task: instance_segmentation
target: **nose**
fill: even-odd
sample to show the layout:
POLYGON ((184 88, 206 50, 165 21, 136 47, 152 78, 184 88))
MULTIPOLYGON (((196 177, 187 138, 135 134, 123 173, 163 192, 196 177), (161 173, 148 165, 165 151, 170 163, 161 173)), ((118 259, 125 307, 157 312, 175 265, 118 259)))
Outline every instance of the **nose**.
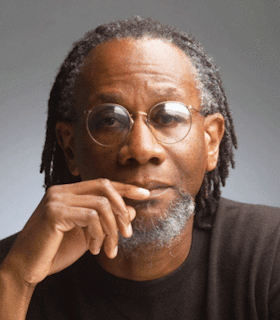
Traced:
POLYGON ((132 128, 126 140, 121 147, 119 153, 118 157, 119 161, 122 165, 135 164, 139 164, 143 165, 148 163, 159 164, 165 161, 166 157, 166 152, 164 146, 160 142, 156 140, 146 123, 146 114, 141 112, 140 111, 138 116, 135 120, 133 124, 132 128))

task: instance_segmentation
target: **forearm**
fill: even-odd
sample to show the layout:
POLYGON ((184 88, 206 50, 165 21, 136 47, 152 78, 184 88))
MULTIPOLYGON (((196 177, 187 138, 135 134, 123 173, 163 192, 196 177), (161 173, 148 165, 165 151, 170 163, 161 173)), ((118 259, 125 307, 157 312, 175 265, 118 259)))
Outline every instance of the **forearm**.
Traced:
POLYGON ((15 274, 3 263, 0 267, 0 320, 21 320, 26 319, 26 316, 30 301, 35 288, 35 286, 27 284, 22 280, 15 274))

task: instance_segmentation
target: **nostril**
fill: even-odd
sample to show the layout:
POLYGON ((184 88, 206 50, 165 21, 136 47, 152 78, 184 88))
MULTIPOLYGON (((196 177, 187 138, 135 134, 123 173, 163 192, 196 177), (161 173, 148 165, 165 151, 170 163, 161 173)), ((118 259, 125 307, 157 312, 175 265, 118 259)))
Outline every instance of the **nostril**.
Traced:
POLYGON ((156 165, 159 165, 160 163, 160 159, 156 157, 153 157, 151 158, 147 161, 141 161, 141 159, 137 160, 137 158, 132 157, 125 159, 125 161, 120 163, 125 166, 135 167, 141 165, 139 164, 144 164, 148 163, 156 165))
POLYGON ((125 165, 131 166, 135 166, 138 165, 138 161, 134 158, 133 157, 126 159, 126 160, 124 164, 125 165))
POLYGON ((157 165, 160 164, 160 159, 156 157, 154 157, 150 159, 150 162, 157 165))

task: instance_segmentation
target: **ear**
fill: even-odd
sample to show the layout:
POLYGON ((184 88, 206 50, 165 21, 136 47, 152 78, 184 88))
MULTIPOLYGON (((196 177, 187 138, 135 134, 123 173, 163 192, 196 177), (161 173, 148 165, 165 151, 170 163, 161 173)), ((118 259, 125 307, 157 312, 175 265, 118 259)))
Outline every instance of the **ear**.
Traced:
POLYGON ((209 172, 215 169, 216 166, 218 161, 220 143, 224 134, 224 120, 223 116, 219 113, 215 113, 215 114, 208 115, 205 119, 204 127, 205 129, 205 137, 207 157, 207 165, 206 170, 209 172))
POLYGON ((77 165, 76 166, 74 147, 74 127, 72 123, 64 122, 58 122, 56 125, 56 134, 58 142, 64 153, 65 159, 68 165, 68 168, 70 172, 73 176, 77 176, 80 174, 77 165))

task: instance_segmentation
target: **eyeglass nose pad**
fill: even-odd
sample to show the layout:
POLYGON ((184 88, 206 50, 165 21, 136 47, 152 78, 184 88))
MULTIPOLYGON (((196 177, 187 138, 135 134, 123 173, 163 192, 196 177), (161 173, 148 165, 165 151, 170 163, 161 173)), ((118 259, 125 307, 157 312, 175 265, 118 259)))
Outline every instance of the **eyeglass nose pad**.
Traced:
POLYGON ((148 114, 142 111, 138 111, 140 112, 137 112, 137 114, 141 114, 147 116, 148 116, 148 114))
MULTIPOLYGON (((146 118, 148 118, 148 114, 146 112, 140 111, 135 114, 138 115, 138 114, 146 116, 146 118)), ((133 125, 135 121, 133 118, 133 117, 130 113, 130 117, 132 124, 133 125)))
MULTIPOLYGON (((147 124, 150 130, 150 127, 147 120, 148 118, 148 114, 146 112, 140 111, 134 114, 136 115, 140 115, 138 114, 143 115, 146 117, 145 124, 146 122, 146 126, 147 124)), ((130 130, 131 130, 133 125, 134 125, 135 120, 133 119, 134 117, 130 114, 129 113, 131 121, 131 125, 130 130)))

